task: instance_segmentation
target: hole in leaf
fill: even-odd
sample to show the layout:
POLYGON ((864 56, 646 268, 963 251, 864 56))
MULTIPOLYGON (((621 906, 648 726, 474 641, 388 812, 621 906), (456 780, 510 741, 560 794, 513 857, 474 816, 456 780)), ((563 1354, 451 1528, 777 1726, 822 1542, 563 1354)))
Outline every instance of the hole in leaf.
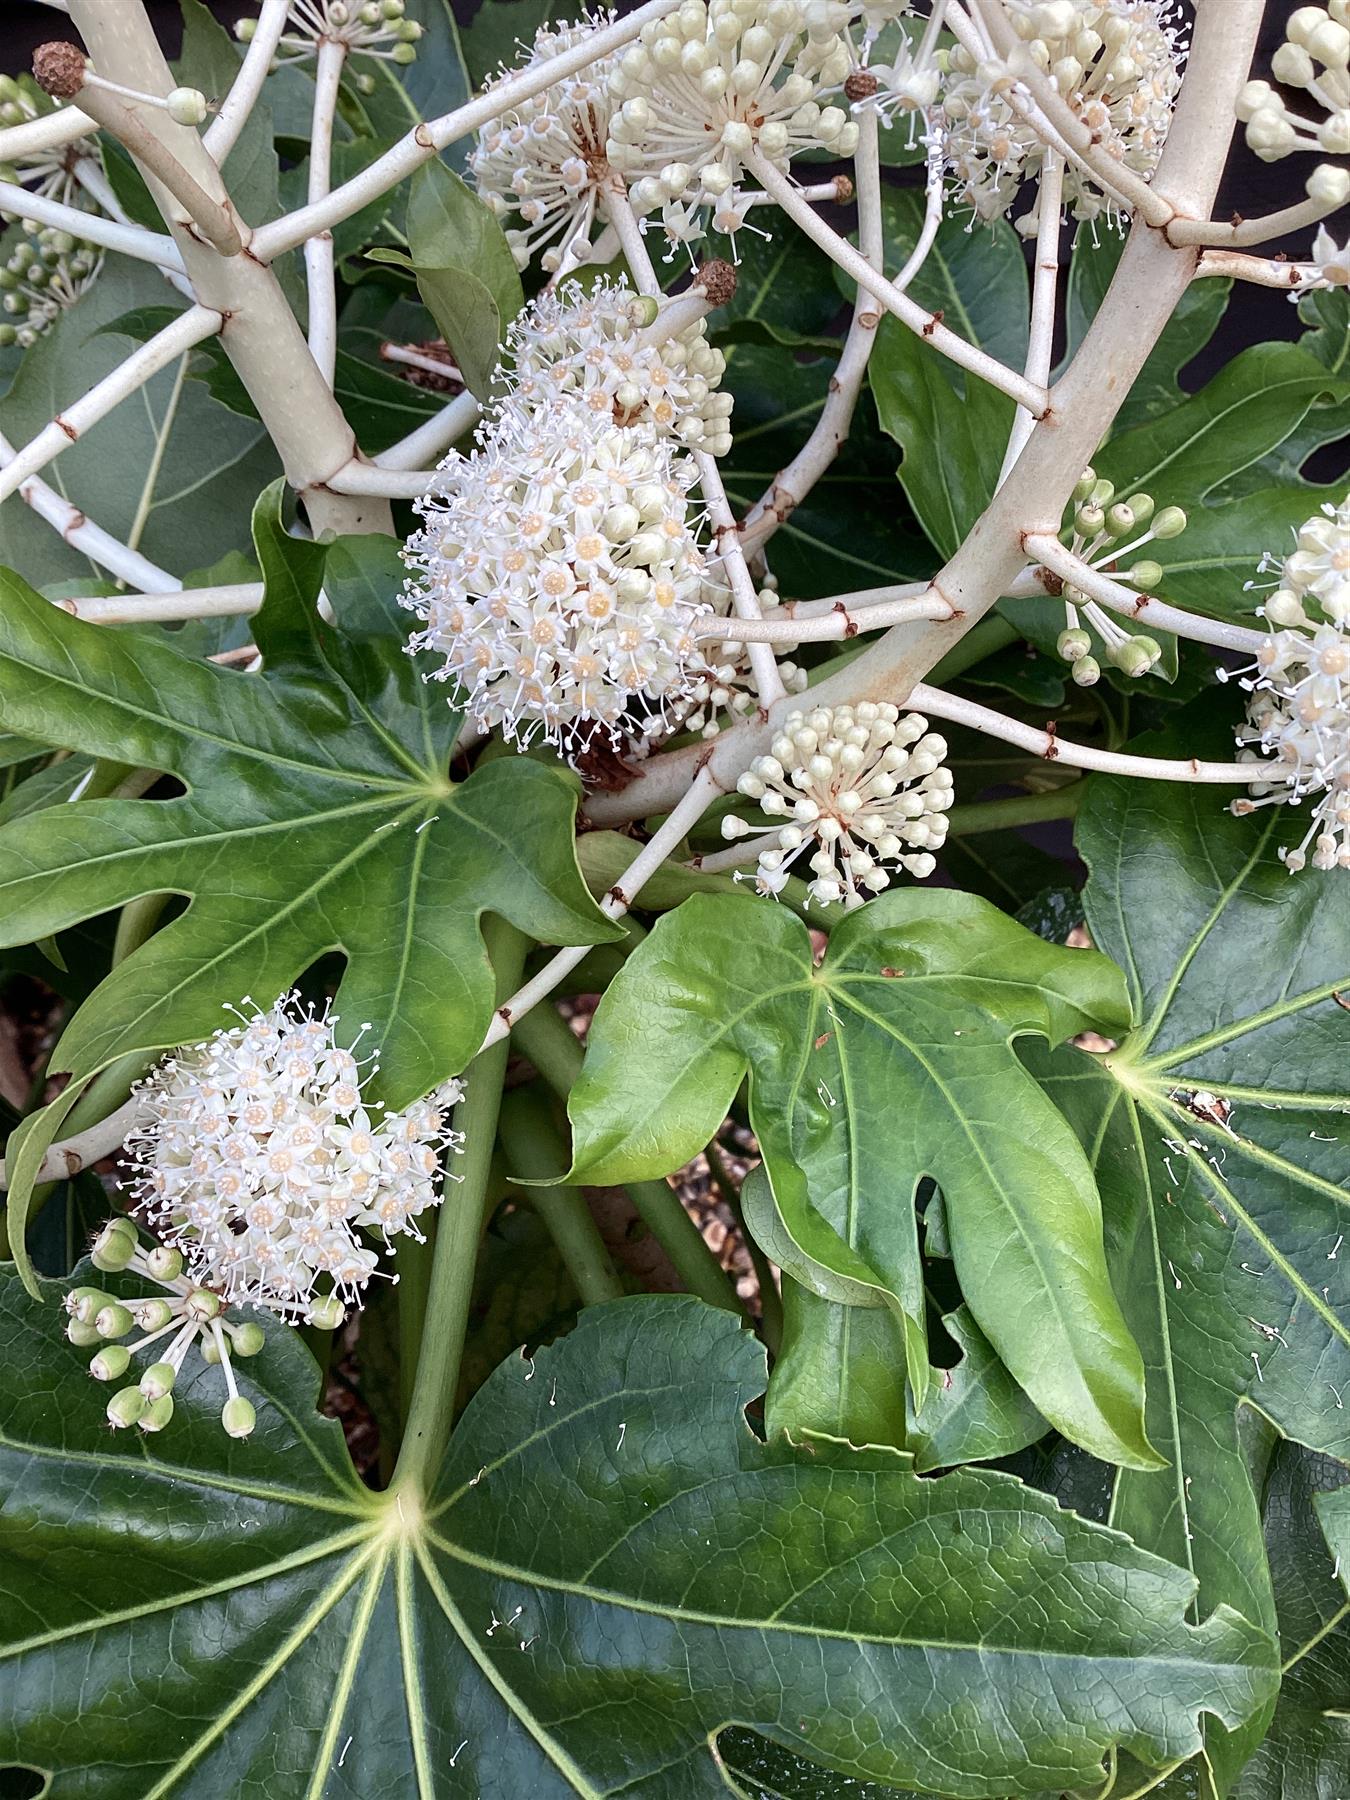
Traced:
POLYGON ((8 1764, 0 1766, 0 1800, 36 1800, 48 1790, 48 1775, 42 1771, 28 1766, 8 1764))

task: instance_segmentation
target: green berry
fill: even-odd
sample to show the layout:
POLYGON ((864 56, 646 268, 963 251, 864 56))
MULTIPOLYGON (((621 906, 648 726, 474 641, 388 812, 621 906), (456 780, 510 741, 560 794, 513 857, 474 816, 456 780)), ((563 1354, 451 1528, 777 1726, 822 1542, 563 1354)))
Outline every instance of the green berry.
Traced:
POLYGON ((1188 515, 1179 507, 1167 507, 1158 512, 1152 521, 1152 530, 1155 537, 1164 540, 1178 537, 1186 528, 1188 515))
POLYGON ((112 1301, 98 1312, 94 1321, 94 1327, 101 1339, 116 1339, 125 1336, 132 1330, 134 1321, 130 1310, 120 1302, 112 1301))
POLYGON ((167 1301, 155 1298, 139 1302, 133 1309, 135 1319, 138 1326, 143 1332, 155 1332, 168 1324, 173 1316, 173 1309, 167 1301))
POLYGON ((106 1382, 119 1379, 125 1375, 130 1363, 130 1351, 126 1346, 119 1344, 107 1344, 90 1361, 90 1371, 95 1379, 106 1382))
POLYGON ((137 1243, 135 1228, 126 1219, 116 1219, 108 1223, 99 1234, 91 1250, 91 1259, 96 1267, 105 1272, 115 1272, 126 1268, 136 1253, 137 1243))
POLYGON ((1072 497, 1074 502, 1079 503, 1087 500, 1094 490, 1097 480, 1096 471, 1089 467, 1084 470, 1074 489, 1072 497))
POLYGON ((1100 677, 1100 665, 1094 656, 1084 656, 1072 664, 1072 678, 1077 685, 1085 687, 1095 685, 1100 677))
POLYGON ((148 1402, 156 1402, 173 1388, 177 1372, 173 1364, 166 1361, 160 1361, 151 1365, 144 1371, 139 1384, 140 1390, 148 1402))
POLYGON ((181 1251, 160 1244, 147 1254, 146 1262, 148 1271, 154 1279, 164 1282, 171 1282, 181 1274, 184 1260, 181 1251))
POLYGON ((137 1386, 120 1389, 112 1398, 107 1407, 107 1418, 114 1429, 126 1429, 137 1423, 146 1410, 146 1400, 137 1386))
POLYGON ((307 1320, 310 1325, 327 1330, 337 1329, 345 1319, 345 1309, 336 1296, 330 1294, 316 1299, 311 1305, 307 1320))
POLYGON ((1134 564, 1121 578, 1142 591, 1151 592, 1161 584, 1164 571, 1159 563, 1150 559, 1144 559, 1134 564))
POLYGON ((390 59, 395 65, 404 66, 412 64, 416 59, 416 50, 413 44, 401 41, 396 44, 390 53, 390 59))
POLYGON ((185 1312, 188 1317, 202 1323, 209 1322, 218 1316, 222 1307, 222 1303, 218 1295, 206 1289, 194 1288, 187 1298, 185 1312))
POLYGON ((100 1334, 92 1323, 86 1324, 73 1317, 67 1324, 66 1335, 69 1341, 77 1347, 83 1348, 90 1347, 102 1341, 100 1334))
POLYGON ((1067 629, 1059 635, 1056 646, 1059 655, 1067 661, 1075 663, 1090 654, 1092 646, 1089 634, 1083 629, 1067 629))
POLYGON ((1106 512, 1105 526, 1108 534, 1114 538, 1124 538, 1136 528, 1136 517, 1127 503, 1118 502, 1111 505, 1106 512))
POLYGON ((137 1421, 141 1430, 147 1433, 160 1432, 169 1422, 174 1412, 174 1402, 172 1394, 166 1393, 147 1405, 137 1421))
POLYGON ((1142 527, 1147 525, 1155 510, 1155 503, 1152 496, 1142 491, 1129 496, 1125 503, 1134 515, 1137 524, 1142 527))
POLYGON ((237 1395, 226 1402, 221 1415, 221 1423, 227 1434, 234 1438, 244 1438, 252 1433, 256 1424, 256 1412, 251 1403, 243 1397, 237 1395))
POLYGON ((259 1353, 265 1345, 265 1334, 261 1326, 251 1320, 237 1325, 232 1334, 231 1347, 233 1354, 242 1357, 250 1357, 259 1353))

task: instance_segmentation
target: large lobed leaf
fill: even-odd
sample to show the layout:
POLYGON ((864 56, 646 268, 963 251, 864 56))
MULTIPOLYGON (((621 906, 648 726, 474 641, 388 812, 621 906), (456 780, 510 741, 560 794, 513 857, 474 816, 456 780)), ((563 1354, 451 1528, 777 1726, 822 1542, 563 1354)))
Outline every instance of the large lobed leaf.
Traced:
POLYGON ((576 1178, 594 1184, 660 1175, 691 1157, 711 1138, 743 1078, 750 1076, 750 1114, 786 1230, 802 1259, 888 1299, 904 1324, 910 1385, 920 1408, 926 1396, 928 1366, 914 1193, 921 1176, 931 1176, 944 1190, 955 1266, 970 1310, 1003 1361, 1048 1420, 1109 1459, 1155 1466, 1142 1426, 1143 1370, 1110 1290, 1095 1186, 1072 1132, 1017 1061, 1011 1040, 1029 1032, 1057 1042, 1089 1026, 1120 1031, 1129 1017, 1119 972, 1102 958, 1047 945, 974 896, 909 888, 877 898, 833 932, 826 960, 817 968, 807 927, 785 910, 748 896, 696 896, 662 919, 612 983, 596 1015, 583 1074, 571 1097, 576 1178))
POLYGON ((336 1006, 347 1033, 374 1020, 381 1040, 380 1094, 402 1106, 466 1063, 492 1014, 492 980, 478 924, 492 910, 543 941, 593 944, 617 935, 584 890, 572 846, 577 784, 566 772, 518 757, 489 763, 461 782, 447 773, 459 717, 418 676, 399 641, 399 564, 392 540, 344 539, 326 551, 284 536, 278 486, 259 505, 255 537, 268 591, 255 631, 268 668, 261 678, 190 660, 165 646, 76 621, 6 575, 0 612, 0 714, 6 727, 48 742, 175 775, 187 791, 169 800, 87 801, 20 819, 0 833, 0 942, 26 943, 151 892, 187 895, 193 904, 110 975, 69 1023, 52 1065, 84 1077, 117 1058, 196 1040, 222 1023, 221 1003, 248 995, 265 1005, 328 949, 348 959, 336 1006), (345 629, 323 625, 315 606, 321 581, 345 629))
MULTIPOLYGON (((1255 1489, 1266 1452, 1250 1429, 1257 1414, 1309 1449, 1350 1460, 1350 1288, 1346 1277, 1350 1216, 1346 1073, 1350 1060, 1350 885, 1335 874, 1291 877, 1276 858, 1276 845, 1303 832, 1302 809, 1276 809, 1239 821, 1203 789, 1112 779, 1096 782, 1079 821, 1078 844, 1093 873, 1086 895, 1090 932, 1126 968, 1140 1025, 1108 1056, 1028 1053, 1054 1097, 1075 1122, 1097 1170, 1116 1289, 1149 1368, 1148 1433, 1171 1465, 1160 1473, 1119 1472, 1111 1518, 1134 1538, 1196 1572, 1203 1606, 1225 1601, 1273 1631, 1277 1617, 1255 1489)), ((1261 1735, 1262 1721, 1232 1744, 1212 1732, 1208 1752, 1218 1790, 1224 1792, 1261 1735)), ((1184 735, 1186 753, 1223 754, 1224 731, 1207 732, 1202 714, 1184 735)))
POLYGON ((205 1370, 183 1388, 170 1429, 154 1440, 107 1437, 99 1388, 74 1376, 77 1354, 11 1280, 1 1327, 9 1379, 0 1400, 0 1453, 6 1488, 0 1755, 51 1772, 51 1800, 155 1800, 214 1793, 279 1800, 391 1793, 440 1800, 511 1800, 618 1794, 677 1800, 727 1792, 711 1742, 735 1722, 834 1771, 974 1799, 1095 1781, 1113 1744, 1158 1764, 1192 1751, 1202 1709, 1235 1723, 1268 1698, 1275 1678, 1270 1643, 1231 1612, 1187 1625, 1188 1577, 1007 1477, 978 1471, 921 1479, 897 1455, 760 1443, 742 1415, 764 1384, 763 1350, 726 1315, 685 1298, 626 1300, 585 1313, 574 1334, 533 1359, 510 1358, 468 1407, 432 1494, 371 1495, 354 1480, 335 1425, 309 1412, 315 1369, 295 1339, 274 1328, 256 1364, 259 1431, 242 1443, 219 1432, 217 1371, 205 1370))

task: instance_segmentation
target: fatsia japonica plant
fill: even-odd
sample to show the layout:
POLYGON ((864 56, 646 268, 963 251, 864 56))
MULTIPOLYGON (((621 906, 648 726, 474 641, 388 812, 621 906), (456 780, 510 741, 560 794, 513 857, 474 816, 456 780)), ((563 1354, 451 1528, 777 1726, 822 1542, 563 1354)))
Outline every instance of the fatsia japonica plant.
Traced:
POLYGON ((227 26, 195 0, 165 51, 140 0, 67 0, 55 40, 0 84, 0 929, 7 1250, 0 1315, 0 1791, 95 1800, 676 1796, 1344 1800, 1350 1785, 1350 506, 1343 460, 1350 372, 1350 0, 1289 9, 1236 0, 657 0, 614 14, 494 0, 457 24, 444 0, 264 0, 227 26))

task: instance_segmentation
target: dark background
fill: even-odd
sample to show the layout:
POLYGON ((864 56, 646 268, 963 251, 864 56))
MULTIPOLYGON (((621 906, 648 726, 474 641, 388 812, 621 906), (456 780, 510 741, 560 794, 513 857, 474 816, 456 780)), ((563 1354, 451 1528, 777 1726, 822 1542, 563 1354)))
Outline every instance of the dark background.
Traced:
MULTIPOLYGON (((1297 337, 1301 327, 1296 308, 1278 291, 1247 286, 1242 293, 1242 304, 1230 306, 1215 337, 1182 375, 1183 385, 1192 391, 1202 385, 1241 349, 1256 342, 1297 337)), ((1237 209, 1252 217, 1303 198, 1302 185, 1315 160, 1298 154, 1277 165, 1262 164, 1246 150, 1239 131, 1214 216, 1224 218, 1237 209)), ((15 73, 29 68, 33 47, 52 38, 77 38, 68 18, 35 0, 0 0, 0 69, 15 73)), ((1268 0, 1260 48, 1253 74, 1268 74, 1268 59, 1283 37, 1283 25, 1292 9, 1289 0, 1268 0)), ((177 52, 181 24, 177 0, 148 0, 147 9, 170 56, 177 52)), ((208 0, 209 9, 227 25, 258 10, 246 0, 208 0)), ((1283 250, 1292 256, 1306 253, 1311 234, 1307 231, 1269 245, 1270 252, 1283 250)), ((482 0, 452 0, 453 11, 462 24, 469 22, 482 0)), ((921 179, 920 171, 894 171, 900 180, 921 179)), ((409 12, 413 18, 428 0, 411 0, 409 12)), ((1221 8, 1226 0, 1206 0, 1209 5, 1221 8)), ((629 10, 620 0, 617 11, 629 10)))

